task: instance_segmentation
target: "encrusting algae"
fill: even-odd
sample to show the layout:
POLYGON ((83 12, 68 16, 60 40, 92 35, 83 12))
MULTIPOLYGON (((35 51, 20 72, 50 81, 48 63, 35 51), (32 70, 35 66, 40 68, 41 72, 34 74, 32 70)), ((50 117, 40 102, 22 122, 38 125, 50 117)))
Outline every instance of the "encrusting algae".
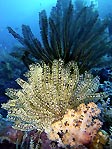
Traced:
MULTIPOLYGON (((91 133, 89 137, 93 138, 90 136, 98 131, 101 126, 101 122, 96 118, 96 122, 92 120, 94 117, 92 113, 98 113, 94 116, 98 117, 97 116, 100 112, 95 103, 90 103, 86 106, 87 105, 81 103, 92 101, 95 99, 100 99, 106 97, 106 93, 95 93, 98 89, 99 85, 99 78, 97 75, 94 79, 93 76, 87 72, 83 75, 79 75, 79 70, 77 64, 72 61, 65 65, 62 59, 54 60, 51 67, 43 62, 40 64, 35 64, 30 66, 29 72, 24 75, 28 78, 27 82, 21 79, 17 79, 17 83, 23 88, 18 90, 12 89, 8 89, 7 94, 12 100, 5 104, 2 104, 2 108, 8 110, 8 118, 14 122, 14 128, 24 131, 35 129, 43 130, 50 134, 52 133, 54 125, 63 121, 67 115, 67 111, 71 112, 71 120, 69 116, 68 119, 69 123, 75 123, 72 125, 73 131, 75 128, 81 132, 83 130, 90 129, 91 133), (82 125, 84 121, 89 122, 89 126, 85 125, 85 129, 82 129, 82 125), (94 105, 90 109, 89 105, 94 105), (82 116, 82 120, 81 117, 79 117, 82 116)), ((70 127, 68 132, 64 132, 64 134, 68 133, 71 133, 70 127)), ((59 126, 61 127, 57 129, 64 129, 64 127, 59 126)), ((90 142, 91 138, 89 141, 90 142)))

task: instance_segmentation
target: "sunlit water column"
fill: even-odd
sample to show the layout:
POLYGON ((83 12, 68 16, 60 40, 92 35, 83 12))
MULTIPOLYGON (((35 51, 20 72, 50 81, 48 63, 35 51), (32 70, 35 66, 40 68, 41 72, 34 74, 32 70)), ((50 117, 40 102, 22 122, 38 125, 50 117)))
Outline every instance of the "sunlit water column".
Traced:
MULTIPOLYGON (((98 7, 98 0, 87 0, 87 4, 87 5, 91 5, 91 4, 95 6, 96 10, 98 7)), ((86 0, 85 0, 85 1, 86 1, 86 0)))

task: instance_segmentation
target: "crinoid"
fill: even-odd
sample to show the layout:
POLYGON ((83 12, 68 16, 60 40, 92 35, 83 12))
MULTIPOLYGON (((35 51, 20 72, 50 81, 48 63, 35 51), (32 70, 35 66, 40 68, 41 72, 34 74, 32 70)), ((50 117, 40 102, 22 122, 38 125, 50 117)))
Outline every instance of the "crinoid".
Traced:
POLYGON ((62 118, 65 113, 68 109, 73 109, 79 105, 81 103, 82 103, 93 100, 94 99, 100 99, 106 96, 106 93, 95 93, 98 89, 99 83, 99 77, 92 78, 94 77, 92 75, 87 73, 87 72, 83 75, 79 75, 79 70, 77 64, 71 61, 66 66, 63 61, 64 60, 59 59, 61 60, 54 60, 52 66, 47 65, 43 62, 42 61, 42 65, 38 64, 30 66, 30 70, 26 75, 29 81, 25 81, 21 79, 17 79, 17 83, 20 85, 22 89, 14 90, 16 89, 8 89, 6 94, 11 98, 8 103, 4 104, 2 104, 2 108, 4 108, 9 111, 8 112, 8 118, 15 123, 14 126, 15 129, 26 130, 30 130, 35 128, 39 129, 43 129, 47 130, 51 125, 54 122, 62 118))

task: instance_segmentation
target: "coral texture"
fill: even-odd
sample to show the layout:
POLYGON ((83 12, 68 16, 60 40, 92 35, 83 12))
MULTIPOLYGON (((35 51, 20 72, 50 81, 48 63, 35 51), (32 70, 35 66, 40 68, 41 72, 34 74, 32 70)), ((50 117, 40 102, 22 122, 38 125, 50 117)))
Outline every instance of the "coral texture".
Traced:
POLYGON ((85 73, 84 75, 79 75, 79 71, 76 63, 72 62, 69 62, 66 66, 64 63, 61 59, 59 60, 54 60, 52 66, 48 66, 43 61, 42 64, 31 65, 30 70, 26 75, 28 79, 29 80, 25 81, 21 79, 17 79, 17 83, 23 88, 18 90, 12 89, 8 89, 7 93, 6 93, 12 100, 5 104, 2 104, 2 107, 8 110, 8 118, 15 123, 14 127, 15 129, 24 130, 30 130, 35 129, 46 130, 50 129, 51 124, 63 118, 63 116, 65 113, 67 109, 73 109, 75 108, 81 103, 95 99, 100 99, 106 96, 106 94, 104 93, 94 93, 98 90, 99 82, 99 78, 97 75, 95 78, 90 74, 86 72, 85 73))
POLYGON ((92 142, 93 139, 97 133, 102 124, 97 118, 97 117, 100 112, 100 111, 95 103, 92 102, 86 105, 84 104, 83 103, 79 105, 76 111, 72 109, 67 111, 68 112, 64 115, 63 119, 56 122, 52 124, 50 134, 49 136, 51 140, 54 140, 59 142, 62 146, 67 145, 74 146, 76 147, 80 145, 86 145, 92 142))
MULTIPOLYGON (((104 149, 105 144, 106 145, 109 140, 109 136, 107 132, 103 130, 100 130, 96 135, 93 140, 89 147, 89 149, 104 149)), ((110 147, 110 149, 111 149, 111 148, 110 147)))

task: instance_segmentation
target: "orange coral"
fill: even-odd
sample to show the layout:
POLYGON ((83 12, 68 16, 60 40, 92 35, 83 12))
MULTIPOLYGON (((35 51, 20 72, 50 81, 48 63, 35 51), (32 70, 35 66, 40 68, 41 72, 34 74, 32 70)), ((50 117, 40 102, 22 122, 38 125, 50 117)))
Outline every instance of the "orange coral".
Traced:
POLYGON ((59 142, 61 146, 67 146, 65 145, 75 146, 82 145, 86 145, 92 142, 93 139, 97 133, 99 129, 102 125, 102 123, 98 119, 97 117, 100 112, 100 111, 95 103, 92 102, 86 105, 84 104, 80 104, 76 111, 72 109, 72 111, 70 108, 64 116, 62 120, 60 120, 52 124, 52 131, 51 129, 49 133, 49 137, 51 140, 55 140, 59 142))

